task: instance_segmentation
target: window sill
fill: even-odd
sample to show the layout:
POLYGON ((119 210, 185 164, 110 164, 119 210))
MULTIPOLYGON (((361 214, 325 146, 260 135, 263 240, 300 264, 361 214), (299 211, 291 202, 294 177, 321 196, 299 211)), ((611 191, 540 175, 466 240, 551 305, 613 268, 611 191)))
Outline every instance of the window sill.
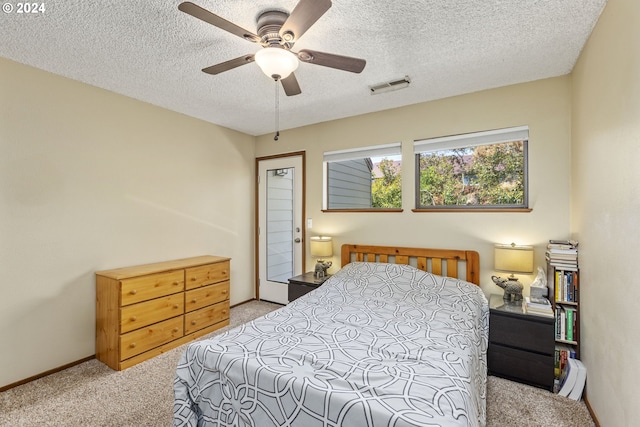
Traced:
POLYGON ((381 212, 386 213, 391 212, 395 213, 399 212, 403 212, 403 209, 399 208, 390 208, 388 209, 332 209, 322 210, 322 212, 329 213, 349 213, 354 212, 373 213, 379 213, 381 212))
POLYGON ((532 211, 532 208, 487 208, 478 207, 474 208, 426 208, 412 209, 412 212, 421 213, 448 212, 446 213, 455 212, 463 212, 470 213, 468 212, 481 213, 528 213, 532 211))

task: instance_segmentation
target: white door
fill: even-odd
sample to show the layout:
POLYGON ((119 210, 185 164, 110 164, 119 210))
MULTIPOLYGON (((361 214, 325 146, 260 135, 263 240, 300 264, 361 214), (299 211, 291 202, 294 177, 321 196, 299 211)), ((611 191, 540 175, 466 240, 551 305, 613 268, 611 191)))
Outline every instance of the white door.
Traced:
POLYGON ((259 299, 282 304, 288 304, 288 279, 303 272, 304 243, 303 216, 303 163, 301 155, 258 160, 258 267, 259 299))

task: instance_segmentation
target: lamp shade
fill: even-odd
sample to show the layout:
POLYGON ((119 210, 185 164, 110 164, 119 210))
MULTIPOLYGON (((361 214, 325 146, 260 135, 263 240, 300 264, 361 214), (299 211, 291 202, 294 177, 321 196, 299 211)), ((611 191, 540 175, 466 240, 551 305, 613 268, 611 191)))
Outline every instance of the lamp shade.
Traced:
POLYGON ((505 245, 501 244, 495 245, 494 252, 494 266, 495 270, 500 271, 514 273, 533 273, 533 246, 518 246, 513 243, 510 245, 505 245))
POLYGON ((310 251, 312 256, 317 257, 330 257, 333 255, 332 246, 332 241, 331 237, 323 236, 316 236, 310 238, 310 251))
POLYGON ((283 79, 289 76, 292 72, 296 70, 299 64, 298 58, 291 52, 282 48, 274 47, 267 47, 258 51, 254 56, 255 61, 262 70, 268 77, 276 79, 283 79))

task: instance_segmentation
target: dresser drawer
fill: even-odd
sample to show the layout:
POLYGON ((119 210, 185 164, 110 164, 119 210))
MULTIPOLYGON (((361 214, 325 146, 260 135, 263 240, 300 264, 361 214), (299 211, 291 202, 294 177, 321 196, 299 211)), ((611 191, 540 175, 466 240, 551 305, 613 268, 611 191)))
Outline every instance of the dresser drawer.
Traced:
POLYGON ((488 368, 490 374, 545 388, 551 390, 553 386, 554 376, 553 370, 554 366, 554 357, 516 349, 495 344, 490 344, 487 358, 488 368))
POLYGON ((183 314, 184 310, 184 299, 182 294, 179 293, 131 305, 122 308, 121 315, 120 332, 124 333, 183 314))
POLYGON ((205 265, 196 267, 187 268, 185 277, 186 289, 192 289, 219 282, 229 280, 230 274, 230 265, 228 261, 218 263, 205 265))
POLYGON ((184 291, 184 270, 177 270, 168 272, 147 275, 128 279, 124 279, 120 281, 121 287, 121 303, 123 306, 180 292, 184 291))
POLYGON ((553 356, 555 347, 553 336, 555 327, 552 319, 538 319, 520 316, 514 317, 492 313, 490 317, 489 339, 490 343, 500 344, 521 349, 545 354, 553 356))
POLYGON ((217 284, 203 287, 185 292, 185 311, 189 312, 220 302, 227 300, 229 297, 229 291, 230 283, 228 281, 217 284))
POLYGON ((226 301, 185 314, 185 335, 189 334, 198 330, 222 321, 229 318, 229 301, 226 301))
POLYGON ((123 335, 120 337, 121 361, 179 338, 184 335, 183 316, 179 316, 162 322, 151 325, 123 335))

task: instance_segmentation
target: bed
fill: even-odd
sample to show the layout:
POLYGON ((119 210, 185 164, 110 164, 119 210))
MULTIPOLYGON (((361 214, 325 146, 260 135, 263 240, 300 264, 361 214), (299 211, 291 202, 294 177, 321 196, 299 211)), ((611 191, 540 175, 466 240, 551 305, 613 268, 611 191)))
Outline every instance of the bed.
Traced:
POLYGON ((479 255, 473 251, 343 245, 341 259, 343 267, 320 287, 284 307, 213 338, 191 343, 181 357, 174 382, 174 426, 346 426, 422 426, 483 426, 486 422, 486 355, 488 340, 488 303, 479 287, 479 255))

